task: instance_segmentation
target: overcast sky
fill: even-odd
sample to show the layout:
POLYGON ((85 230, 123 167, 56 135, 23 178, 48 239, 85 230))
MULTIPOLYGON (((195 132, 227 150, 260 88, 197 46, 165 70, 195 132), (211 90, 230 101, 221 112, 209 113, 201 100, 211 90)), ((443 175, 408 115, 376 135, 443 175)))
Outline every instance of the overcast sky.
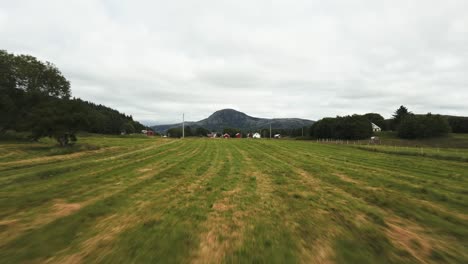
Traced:
POLYGON ((71 82, 73 96, 109 106, 148 124, 179 122, 184 111, 188 120, 199 120, 222 108, 233 108, 254 116, 267 117, 298 117, 316 120, 323 117, 357 113, 376 112, 388 117, 402 104, 418 114, 428 112, 468 116, 468 0, 427 0, 257 1, 214 1, 65 0, 0 0, 0 48, 15 53, 26 53, 54 63, 71 82))

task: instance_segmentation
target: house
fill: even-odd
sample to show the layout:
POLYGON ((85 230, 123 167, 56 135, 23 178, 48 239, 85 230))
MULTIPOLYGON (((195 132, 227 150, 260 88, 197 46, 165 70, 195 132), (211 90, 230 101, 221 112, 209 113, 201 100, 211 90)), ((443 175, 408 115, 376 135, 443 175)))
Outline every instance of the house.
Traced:
POLYGON ((276 139, 280 139, 281 137, 281 135, 279 134, 275 134, 274 137, 276 139))
POLYGON ((253 136, 253 134, 249 132, 247 135, 247 138, 252 138, 253 136))
POLYGON ((380 132, 381 130, 381 128, 375 124, 371 122, 372 127, 372 131, 375 132, 380 132))
POLYGON ((146 135, 149 136, 154 136, 154 131, 150 130, 146 130, 146 135))
POLYGON ((257 132, 253 134, 252 137, 253 138, 261 138, 261 137, 260 133, 257 132))
POLYGON ((216 132, 212 132, 212 133, 207 134, 207 137, 212 138, 216 138, 217 136, 216 132))
POLYGON ((238 133, 234 136, 237 138, 242 138, 242 134, 240 133, 238 133))
POLYGON ((226 133, 222 136, 225 138, 229 138, 232 137, 228 134, 226 133))

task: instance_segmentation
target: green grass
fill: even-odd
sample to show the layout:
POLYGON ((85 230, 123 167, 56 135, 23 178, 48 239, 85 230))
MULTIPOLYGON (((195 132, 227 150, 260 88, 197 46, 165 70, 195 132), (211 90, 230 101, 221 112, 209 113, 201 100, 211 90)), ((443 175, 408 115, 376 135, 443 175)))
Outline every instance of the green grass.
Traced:
POLYGON ((468 166, 466 149, 451 146, 446 148, 424 146, 425 155, 421 155, 419 147, 366 146, 325 144, 308 141, 281 140, 215 139, 190 139, 178 140, 132 136, 113 136, 85 135, 73 148, 59 149, 51 139, 33 143, 16 141, 0 142, 0 258, 3 263, 49 262, 54 263, 151 263, 155 262, 174 263, 323 263, 466 263, 468 259, 468 166))

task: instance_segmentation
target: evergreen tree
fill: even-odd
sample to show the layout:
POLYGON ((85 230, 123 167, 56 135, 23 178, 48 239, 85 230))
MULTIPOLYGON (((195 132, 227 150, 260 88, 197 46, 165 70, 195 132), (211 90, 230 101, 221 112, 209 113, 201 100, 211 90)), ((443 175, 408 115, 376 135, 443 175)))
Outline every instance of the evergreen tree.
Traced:
POLYGON ((396 110, 393 116, 393 120, 391 124, 392 124, 392 129, 394 130, 398 129, 398 127, 403 119, 408 115, 411 114, 406 107, 402 105, 396 110))

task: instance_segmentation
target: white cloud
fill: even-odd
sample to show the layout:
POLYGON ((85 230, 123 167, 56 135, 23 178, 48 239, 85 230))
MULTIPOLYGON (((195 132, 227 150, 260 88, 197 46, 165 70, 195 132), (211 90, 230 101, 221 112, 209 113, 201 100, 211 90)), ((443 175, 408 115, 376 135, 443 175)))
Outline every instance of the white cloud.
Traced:
POLYGON ((255 116, 280 117, 298 117, 314 119, 341 114, 379 112, 388 117, 399 105, 404 104, 413 111, 463 115, 468 114, 468 76, 468 2, 463 0, 431 0, 283 1, 116 1, 74 0, 12 1, 0 0, 0 48, 17 53, 27 53, 55 63, 72 82, 73 95, 88 100, 107 105, 132 115, 137 119, 157 123, 179 121, 181 112, 186 112, 190 120, 198 120, 221 108, 235 108, 255 116))

